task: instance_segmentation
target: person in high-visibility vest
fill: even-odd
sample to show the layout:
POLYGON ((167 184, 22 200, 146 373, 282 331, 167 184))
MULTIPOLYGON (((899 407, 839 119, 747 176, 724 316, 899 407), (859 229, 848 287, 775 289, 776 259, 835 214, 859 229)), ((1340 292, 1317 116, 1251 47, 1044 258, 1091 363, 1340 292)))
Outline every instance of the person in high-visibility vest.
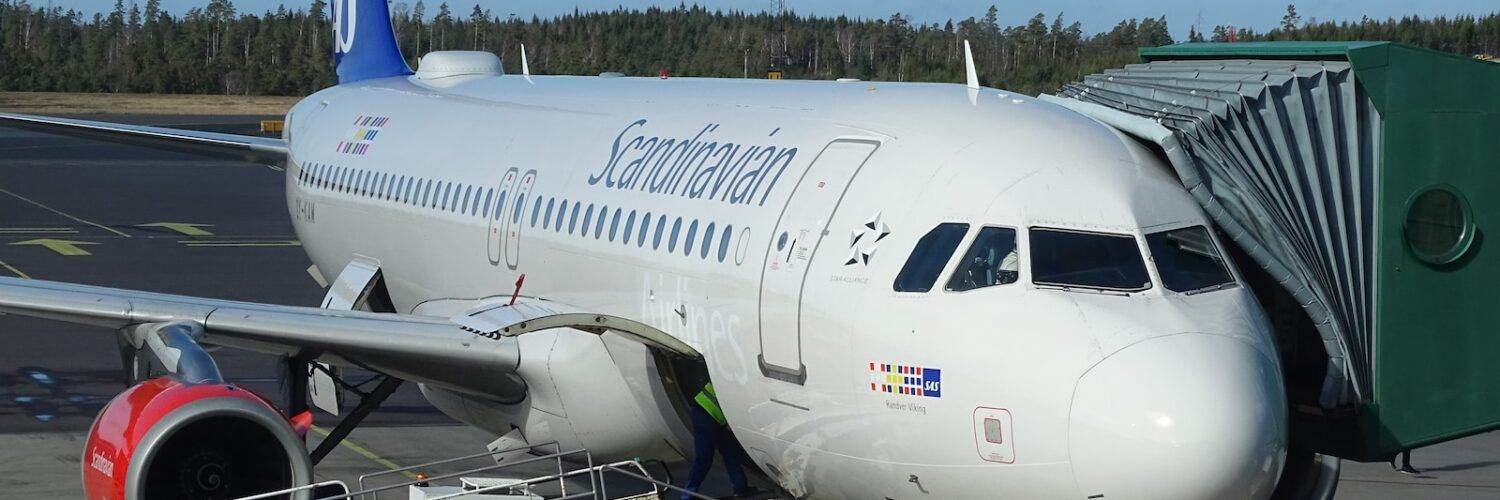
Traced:
MULTIPOLYGON (((714 456, 716 452, 723 457, 724 466, 731 482, 735 496, 749 495, 757 491, 749 487, 738 453, 738 445, 727 426, 727 422, 719 405, 712 383, 706 383, 693 399, 694 404, 688 405, 694 438, 694 452, 691 469, 685 488, 690 491, 697 492, 712 466, 714 456)), ((682 500, 692 500, 689 495, 683 494, 682 500)))

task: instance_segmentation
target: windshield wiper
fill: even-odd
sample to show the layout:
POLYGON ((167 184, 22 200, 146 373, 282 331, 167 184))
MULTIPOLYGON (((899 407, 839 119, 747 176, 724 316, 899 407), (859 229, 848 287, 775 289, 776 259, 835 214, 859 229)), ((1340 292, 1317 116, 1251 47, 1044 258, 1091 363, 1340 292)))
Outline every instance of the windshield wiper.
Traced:
POLYGON ((1185 295, 1194 295, 1216 291, 1233 287, 1237 285, 1236 283, 1231 281, 1207 287, 1181 292, 1185 295))

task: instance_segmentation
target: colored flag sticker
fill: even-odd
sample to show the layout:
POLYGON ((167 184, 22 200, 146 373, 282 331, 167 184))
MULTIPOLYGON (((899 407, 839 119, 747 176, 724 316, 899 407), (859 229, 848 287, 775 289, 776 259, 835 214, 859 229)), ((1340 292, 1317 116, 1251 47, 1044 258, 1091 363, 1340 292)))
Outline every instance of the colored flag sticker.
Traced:
POLYGON ((337 152, 354 155, 365 155, 369 152, 381 130, 390 121, 389 117, 359 115, 354 121, 349 131, 336 147, 337 152))
POLYGON ((868 366, 869 378, 869 388, 873 392, 937 398, 941 398, 941 369, 910 365, 870 362, 868 366))

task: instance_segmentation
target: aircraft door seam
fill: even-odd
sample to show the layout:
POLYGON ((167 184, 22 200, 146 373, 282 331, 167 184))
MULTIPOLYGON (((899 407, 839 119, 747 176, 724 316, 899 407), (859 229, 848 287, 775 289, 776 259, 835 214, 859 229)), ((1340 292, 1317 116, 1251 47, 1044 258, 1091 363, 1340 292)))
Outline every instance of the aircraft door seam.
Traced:
POLYGON ((840 137, 829 142, 801 175, 787 199, 771 235, 763 258, 757 314, 761 352, 756 357, 762 376, 800 385, 806 382, 807 373, 802 358, 801 312, 807 275, 834 214, 860 171, 882 144, 879 140, 860 137, 840 137), (784 351, 775 353, 788 359, 767 359, 768 334, 771 339, 781 341, 773 343, 773 348, 784 351), (782 233, 797 233, 786 248, 774 247, 782 233), (829 181, 841 183, 833 190, 823 191, 829 181), (858 149, 840 150, 840 146, 852 146, 858 149), (780 254, 781 250, 788 251, 785 259, 780 254), (817 185, 811 184, 812 179, 818 179, 817 185), (794 367, 778 363, 794 363, 794 367))

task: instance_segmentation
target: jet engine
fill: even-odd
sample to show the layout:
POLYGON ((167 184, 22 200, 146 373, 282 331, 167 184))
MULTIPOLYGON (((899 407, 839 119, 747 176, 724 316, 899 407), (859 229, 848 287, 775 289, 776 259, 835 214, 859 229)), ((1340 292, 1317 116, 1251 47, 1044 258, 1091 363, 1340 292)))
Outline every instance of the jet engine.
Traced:
MULTIPOLYGON (((254 393, 223 381, 211 358, 193 341, 200 330, 189 324, 140 326, 138 338, 146 338, 155 362, 166 366, 169 375, 151 379, 129 388, 109 402, 92 424, 82 457, 83 482, 87 499, 151 499, 164 498, 231 499, 312 483, 312 464, 302 439, 311 422, 308 412, 290 420, 270 403, 254 393)), ((308 498, 305 491, 298 498, 308 498)))

